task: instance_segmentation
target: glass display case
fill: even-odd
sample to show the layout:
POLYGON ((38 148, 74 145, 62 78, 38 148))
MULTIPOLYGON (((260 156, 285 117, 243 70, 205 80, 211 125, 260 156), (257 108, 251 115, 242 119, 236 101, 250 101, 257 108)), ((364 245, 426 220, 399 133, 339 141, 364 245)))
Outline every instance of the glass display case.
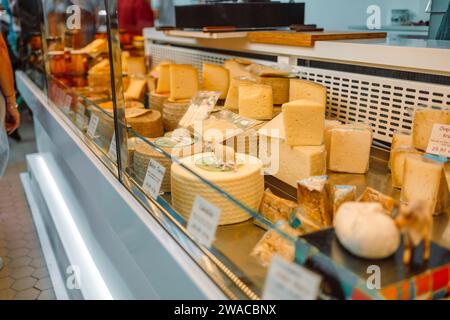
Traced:
MULTIPOLYGON (((403 248, 400 244, 400 232, 394 227, 394 248, 387 254, 384 250, 393 243, 379 237, 390 236, 370 229, 383 248, 353 249, 351 241, 362 244, 365 239, 353 239, 354 229, 343 235, 334 232, 350 226, 336 226, 336 217, 343 203, 360 201, 361 211, 374 210, 389 228, 396 225, 392 216, 397 215, 402 194, 391 177, 389 167, 397 166, 396 159, 389 160, 389 150, 393 138, 409 135, 413 125, 411 109, 433 108, 443 113, 437 117, 448 125, 450 94, 446 85, 426 84, 434 99, 423 100, 412 95, 424 91, 425 85, 378 77, 358 76, 301 65, 301 59, 289 64, 268 54, 206 49, 181 44, 183 40, 132 37, 118 26, 116 1, 96 2, 44 0, 42 5, 44 20, 42 38, 48 103, 71 132, 76 135, 116 178, 121 187, 186 254, 227 299, 285 298, 358 299, 398 298, 392 293, 400 285, 410 284, 422 277, 448 272, 450 263, 449 243, 435 227, 429 265, 421 265, 419 255, 414 256, 414 269, 402 264, 403 248), (388 274, 379 287, 366 285, 370 265, 381 265, 388 274), (375 250, 376 259, 368 260, 357 256, 368 256, 370 250, 375 250)), ((432 166, 442 168, 437 184, 439 205, 432 213, 442 213, 450 207, 443 166, 448 171, 447 159, 431 156, 432 166)), ((440 286, 420 293, 431 297, 446 296, 448 287, 440 286)), ((443 214, 435 218, 435 225, 446 226, 449 218, 443 214)), ((424 153, 408 146, 410 154, 424 153)), ((351 206, 346 209, 352 213, 359 210, 351 206)), ((126 236, 132 238, 133 230, 129 229, 126 236)), ((133 244, 145 247, 145 243, 133 244)))

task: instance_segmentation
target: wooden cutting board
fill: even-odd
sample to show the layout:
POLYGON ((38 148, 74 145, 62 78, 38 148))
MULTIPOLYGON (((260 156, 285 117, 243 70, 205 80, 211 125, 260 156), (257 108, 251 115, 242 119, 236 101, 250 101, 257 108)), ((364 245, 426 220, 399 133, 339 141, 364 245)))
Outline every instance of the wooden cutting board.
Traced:
POLYGON ((248 32, 248 39, 252 42, 257 43, 274 44, 294 46, 313 47, 316 41, 348 40, 363 39, 386 38, 387 34, 386 32, 362 32, 340 31, 310 32, 280 31, 260 31, 256 32, 248 32))

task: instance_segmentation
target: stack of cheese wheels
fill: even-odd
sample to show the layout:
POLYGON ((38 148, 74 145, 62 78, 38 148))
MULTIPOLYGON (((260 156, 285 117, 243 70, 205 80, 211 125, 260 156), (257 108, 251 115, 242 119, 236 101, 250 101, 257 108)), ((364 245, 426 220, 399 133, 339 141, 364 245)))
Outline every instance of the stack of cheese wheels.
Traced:
POLYGON ((149 99, 150 108, 158 111, 162 113, 163 111, 164 104, 167 100, 168 98, 168 94, 163 94, 157 93, 154 91, 153 90, 150 94, 150 101, 149 99))
MULTIPOLYGON (((170 176, 172 161, 171 157, 162 154, 153 146, 143 141, 141 141, 135 145, 134 158, 134 170, 137 182, 142 185, 145 179, 148 167, 149 161, 153 159, 166 168, 166 173, 163 180, 161 188, 161 192, 170 192, 171 186, 171 180, 170 176)), ((181 158, 192 155, 196 152, 202 153, 203 149, 201 143, 196 142, 199 141, 192 137, 182 137, 175 140, 169 136, 166 136, 155 139, 148 139, 149 141, 168 154, 176 158, 181 158)))
MULTIPOLYGON (((213 166, 208 165, 208 161, 214 161, 215 157, 214 153, 203 153, 180 159, 181 163, 200 176, 225 191, 250 209, 257 211, 264 192, 264 177, 261 172, 262 168, 262 163, 258 158, 243 154, 236 154, 236 161, 238 164, 236 169, 222 170, 213 166)), ((207 185, 197 177, 179 165, 174 163, 171 172, 172 177, 171 181, 172 203, 174 207, 182 216, 188 220, 195 200, 196 196, 200 196, 222 210, 219 225, 225 225, 243 222, 252 218, 248 213, 233 202, 207 185)))
POLYGON ((158 110, 136 109, 126 109, 126 118, 127 124, 131 126, 132 129, 144 137, 153 138, 164 136, 164 132, 161 114, 158 110))
POLYGON ((182 100, 175 102, 169 100, 164 103, 162 115, 163 115, 163 119, 164 129, 167 131, 172 131, 178 128, 180 121, 187 111, 190 104, 190 100, 182 100))

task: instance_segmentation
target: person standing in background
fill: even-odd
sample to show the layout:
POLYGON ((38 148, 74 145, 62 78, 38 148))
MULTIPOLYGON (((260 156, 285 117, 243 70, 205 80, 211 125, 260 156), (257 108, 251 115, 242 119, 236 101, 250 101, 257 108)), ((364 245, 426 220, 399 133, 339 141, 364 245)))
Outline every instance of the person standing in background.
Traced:
MULTIPOLYGON (((0 177, 3 175, 7 165, 9 156, 9 148, 7 134, 11 134, 19 127, 20 121, 20 115, 17 108, 14 86, 13 72, 6 44, 1 33, 0 34, 0 177)), ((3 261, 0 256, 0 269, 3 268, 3 261)))
POLYGON ((118 11, 119 27, 128 31, 131 35, 136 36, 141 36, 144 28, 154 26, 154 17, 152 9, 150 4, 148 0, 118 0, 118 11))

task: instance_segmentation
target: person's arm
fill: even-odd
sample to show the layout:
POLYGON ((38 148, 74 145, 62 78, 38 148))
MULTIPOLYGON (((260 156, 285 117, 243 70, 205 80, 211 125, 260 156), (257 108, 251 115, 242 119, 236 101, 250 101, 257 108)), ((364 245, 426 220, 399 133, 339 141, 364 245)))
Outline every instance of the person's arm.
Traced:
POLYGON ((19 126, 20 122, 20 115, 17 109, 16 96, 15 98, 14 80, 12 67, 9 56, 7 47, 5 42, 1 33, 0 34, 0 61, 3 61, 0 64, 0 90, 4 96, 6 100, 6 119, 5 126, 8 133, 9 134, 13 133, 19 126))

